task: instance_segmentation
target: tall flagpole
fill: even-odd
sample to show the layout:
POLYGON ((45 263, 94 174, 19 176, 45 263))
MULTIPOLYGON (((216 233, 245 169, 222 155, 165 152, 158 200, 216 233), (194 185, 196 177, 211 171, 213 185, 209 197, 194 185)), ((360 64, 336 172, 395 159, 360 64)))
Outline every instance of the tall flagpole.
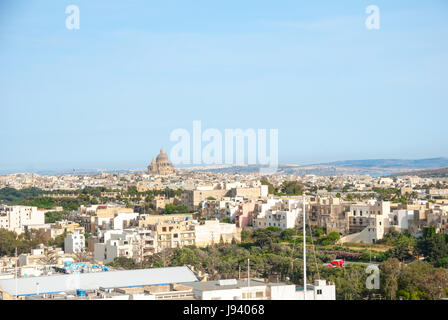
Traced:
POLYGON ((250 260, 248 257, 248 288, 250 288, 250 260))
POLYGON ((16 301, 18 298, 18 281, 17 276, 18 278, 17 268, 18 264, 17 253, 17 246, 15 249, 15 259, 16 257, 15 266, 15 287, 16 301))
POLYGON ((304 300, 306 300, 307 287, 306 276, 306 231, 305 227, 306 223, 305 201, 305 195, 303 192, 303 249, 304 269, 304 300))

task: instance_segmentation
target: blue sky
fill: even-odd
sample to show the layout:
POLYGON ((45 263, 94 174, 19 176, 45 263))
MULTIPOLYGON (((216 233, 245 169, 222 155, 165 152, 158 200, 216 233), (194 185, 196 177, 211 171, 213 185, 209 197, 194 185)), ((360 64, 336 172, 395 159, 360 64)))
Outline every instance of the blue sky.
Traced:
POLYGON ((168 152, 174 143, 169 141, 170 132, 178 127, 192 131, 192 120, 201 120, 203 128, 279 129, 279 162, 300 164, 352 159, 385 158, 419 158, 448 156, 447 104, 448 92, 448 3, 444 1, 352 1, 284 1, 244 0, 147 1, 80 0, 62 1, 2 0, 0 4, 0 171, 25 171, 79 168, 144 168, 163 145, 168 152), (72 3, 80 8, 80 30, 68 30, 65 26, 65 7, 72 3), (369 30, 365 27, 366 7, 373 4, 380 8, 380 30, 369 30))

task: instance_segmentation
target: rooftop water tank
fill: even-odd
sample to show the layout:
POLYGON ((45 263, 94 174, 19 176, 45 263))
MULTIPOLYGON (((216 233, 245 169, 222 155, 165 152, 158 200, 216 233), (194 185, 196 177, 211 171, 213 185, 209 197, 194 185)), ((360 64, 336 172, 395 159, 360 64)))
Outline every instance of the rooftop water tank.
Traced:
POLYGON ((86 295, 86 291, 82 289, 77 289, 76 291, 76 295, 81 297, 85 297, 86 295))

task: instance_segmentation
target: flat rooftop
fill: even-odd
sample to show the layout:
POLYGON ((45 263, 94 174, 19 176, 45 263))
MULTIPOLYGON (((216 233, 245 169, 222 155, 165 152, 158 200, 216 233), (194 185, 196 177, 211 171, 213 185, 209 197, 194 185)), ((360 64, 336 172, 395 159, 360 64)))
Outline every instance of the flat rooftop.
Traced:
MULTIPOLYGON (((220 290, 227 290, 232 289, 247 288, 248 284, 247 280, 236 280, 236 284, 231 284, 219 285, 218 281, 206 281, 200 282, 184 283, 185 286, 193 287, 193 290, 205 291, 220 290)), ((261 280, 250 279, 250 287, 265 286, 284 286, 289 284, 280 282, 278 283, 259 281, 261 280)))
POLYGON ((142 269, 119 271, 110 271, 95 273, 86 273, 57 275, 11 279, 0 280, 0 291, 4 291, 13 296, 16 296, 16 280, 17 282, 17 296, 26 296, 40 294, 53 294, 72 291, 77 289, 90 290, 95 290, 101 287, 109 289, 151 286, 175 283, 193 283, 198 280, 192 271, 186 266, 174 267, 142 269))

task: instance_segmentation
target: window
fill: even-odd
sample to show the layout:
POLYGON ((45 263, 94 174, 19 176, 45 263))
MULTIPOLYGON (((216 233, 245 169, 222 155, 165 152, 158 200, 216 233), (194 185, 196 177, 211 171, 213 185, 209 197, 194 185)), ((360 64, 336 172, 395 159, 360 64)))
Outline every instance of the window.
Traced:
POLYGON ((317 292, 318 295, 321 295, 322 293, 322 289, 318 289, 317 292))

